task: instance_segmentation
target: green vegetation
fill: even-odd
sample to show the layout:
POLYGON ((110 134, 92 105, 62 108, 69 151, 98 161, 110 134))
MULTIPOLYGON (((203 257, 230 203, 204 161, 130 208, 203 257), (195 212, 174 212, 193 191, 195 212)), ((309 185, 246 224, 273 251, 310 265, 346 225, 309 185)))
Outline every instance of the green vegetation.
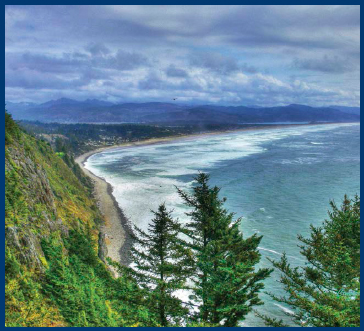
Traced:
POLYGON ((98 257, 93 248, 95 244, 90 234, 70 230, 69 236, 63 240, 63 244, 59 242, 57 238, 49 238, 42 240, 42 247, 49 265, 45 275, 45 282, 43 286, 43 291, 59 309, 62 316, 69 326, 83 327, 92 326, 98 327, 144 326, 152 324, 152 320, 145 306, 143 293, 135 283, 126 277, 114 278, 98 257), (68 253, 64 255, 63 248, 66 248, 68 253))
POLYGON ((53 147, 56 153, 55 154, 59 157, 63 159, 63 160, 68 166, 83 185, 91 191, 93 186, 90 178, 84 175, 80 167, 75 161, 73 154, 68 147, 61 138, 56 138, 54 147, 53 147))
POLYGON ((67 124, 51 123, 29 122, 20 122, 24 128, 38 137, 49 141, 57 152, 66 152, 77 155, 93 150, 100 147, 110 146, 120 144, 127 142, 134 142, 154 138, 162 138, 177 135, 190 134, 195 131, 190 127, 162 127, 153 125, 131 124, 67 124))
POLYGON ((53 231, 60 239, 63 228, 78 226, 83 227, 87 225, 91 228, 92 233, 96 235, 96 224, 100 216, 94 203, 90 198, 88 193, 63 161, 55 156, 50 146, 46 142, 38 140, 24 133, 12 119, 9 114, 5 113, 5 127, 6 131, 5 144, 5 221, 6 243, 5 265, 6 269, 5 301, 6 307, 6 326, 64 326, 65 322, 56 305, 45 295, 42 280, 45 270, 48 266, 48 262, 44 255, 40 245, 41 238, 49 235, 53 231))
POLYGON ((89 191, 60 156, 56 155, 48 143, 38 140, 22 131, 9 115, 5 114, 6 118, 5 171, 5 230, 6 234, 5 259, 6 276, 5 293, 5 325, 14 327, 25 326, 31 327, 50 326, 144 326, 156 325, 145 304, 146 295, 132 279, 125 276, 116 279, 103 262, 98 257, 97 239, 102 218, 89 191))
MULTIPOLYGON (((277 301, 289 305, 294 312, 291 317, 295 324, 300 326, 317 327, 360 327, 360 199, 357 195, 352 201, 345 196, 342 206, 338 208, 335 203, 331 202, 332 209, 329 213, 329 219, 324 222, 321 227, 311 226, 311 238, 297 237, 302 242, 301 253, 307 264, 301 268, 292 268, 284 255, 280 261, 273 261, 273 265, 282 273, 281 281, 287 293, 288 297, 281 297, 271 296, 277 301)), ((284 326, 283 321, 264 316, 263 317, 269 326, 284 326)))
POLYGON ((193 210, 187 214, 190 218, 185 232, 191 240, 187 245, 191 247, 195 261, 195 267, 191 276, 193 283, 193 299, 199 303, 199 312, 195 318, 199 321, 213 325, 219 325, 233 327, 238 325, 251 310, 254 306, 264 304, 257 295, 264 286, 262 281, 269 276, 272 270, 266 269, 255 270, 255 266, 260 260, 261 256, 257 248, 262 238, 255 235, 244 240, 240 228, 240 220, 233 222, 233 214, 228 212, 223 205, 226 199, 219 199, 218 195, 220 190, 218 187, 208 187, 209 176, 201 172, 196 178, 197 183, 191 195, 179 190, 180 195, 188 206, 193 210))
POLYGON ((6 112, 5 113, 5 145, 10 144, 13 140, 13 138, 17 138, 16 139, 20 137, 20 130, 18 126, 13 120, 11 116, 11 115, 6 112))
MULTIPOLYGON (((109 261, 110 267, 98 257, 100 227, 103 219, 91 194, 92 184, 73 160, 72 152, 65 143, 66 139, 60 139, 53 145, 28 134, 15 123, 9 114, 5 113, 5 238, 5 326, 15 327, 84 326, 151 326, 237 326, 253 308, 263 303, 259 297, 264 281, 272 270, 256 268, 261 258, 258 249, 262 236, 243 237, 239 219, 235 221, 233 215, 224 208, 225 199, 219 197, 219 187, 209 187, 209 175, 199 174, 191 194, 177 190, 189 209, 187 222, 183 227, 162 204, 155 213, 147 232, 136 228, 135 235, 136 244, 132 250, 133 268, 109 261), (183 302, 175 293, 179 290, 188 290, 191 295, 188 302, 183 302)), ((356 197, 351 201, 346 196, 340 209, 331 202, 330 218, 320 227, 311 227, 311 238, 298 237, 302 244, 301 253, 307 262, 302 268, 291 268, 286 257, 272 263, 282 274, 281 282, 287 294, 283 298, 273 298, 294 310, 293 322, 301 326, 360 326, 360 198, 356 197)), ((283 326, 284 322, 271 316, 261 316, 270 326, 283 326)))
POLYGON ((69 152, 69 154, 80 155, 86 152, 102 147, 120 144, 127 142, 133 142, 145 140, 153 138, 161 138, 185 135, 196 133, 240 129, 260 125, 255 125, 207 124, 203 126, 194 125, 172 126, 151 125, 137 124, 71 124, 49 123, 23 121, 19 123, 26 131, 50 142, 57 152, 69 152))
POLYGON ((135 264, 135 268, 127 270, 142 288, 148 291, 149 295, 149 307, 158 317, 158 323, 162 326, 168 326, 172 325, 177 326, 181 323, 184 317, 188 315, 188 311, 179 299, 172 294, 177 290, 186 288, 186 277, 188 276, 191 262, 189 256, 189 251, 186 247, 185 243, 178 238, 180 231, 180 224, 172 218, 170 212, 167 211, 165 205, 161 205, 155 215, 148 227, 148 233, 136 227, 135 230, 137 234, 134 247, 132 249, 132 260, 135 264))

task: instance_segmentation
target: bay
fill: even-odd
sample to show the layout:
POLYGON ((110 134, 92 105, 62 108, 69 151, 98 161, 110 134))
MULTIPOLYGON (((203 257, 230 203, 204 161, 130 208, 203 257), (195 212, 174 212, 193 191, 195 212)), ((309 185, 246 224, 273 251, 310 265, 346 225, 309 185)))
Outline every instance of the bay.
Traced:
MULTIPOLYGON (((318 225, 326 219, 330 200, 335 200, 339 205, 345 193, 352 197, 360 192, 360 124, 329 124, 236 132, 225 134, 198 137, 159 144, 109 150, 91 156, 86 163, 86 168, 112 185, 115 198, 129 220, 145 230, 151 215, 151 210, 155 210, 160 203, 165 202, 167 207, 174 210, 173 214, 183 223, 186 219, 186 210, 177 194, 175 186, 188 190, 192 187, 193 176, 199 171, 209 172, 212 184, 221 187, 221 195, 227 198, 226 207, 238 217, 242 216, 242 230, 245 237, 257 233, 263 237, 260 247, 262 257, 260 266, 271 266, 267 258, 279 259, 282 253, 286 252, 292 265, 303 265, 303 261, 299 253, 297 234, 308 235, 310 224, 318 225)), ((271 316, 286 319, 284 312, 290 309, 273 301, 265 294, 261 294, 266 304, 258 309, 271 316)), ((277 295, 283 294, 277 271, 265 283, 266 290, 277 295)), ((263 322, 251 314, 242 324, 248 326, 263 326, 263 322)))

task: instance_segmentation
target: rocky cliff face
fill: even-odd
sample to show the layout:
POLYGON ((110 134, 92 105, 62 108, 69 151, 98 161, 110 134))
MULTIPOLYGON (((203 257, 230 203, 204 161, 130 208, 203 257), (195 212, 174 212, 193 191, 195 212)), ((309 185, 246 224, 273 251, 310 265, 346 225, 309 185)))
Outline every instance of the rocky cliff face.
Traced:
MULTIPOLYGON (((6 148, 7 153, 5 161, 6 174, 12 174, 12 179, 17 183, 10 183, 10 178, 7 182, 10 191, 12 185, 17 187, 13 190, 17 192, 17 199, 13 204, 14 211, 11 210, 7 212, 5 236, 7 245, 15 249, 21 262, 31 268, 35 268, 39 271, 44 271, 44 256, 40 242, 42 238, 47 237, 52 233, 58 232, 60 237, 68 235, 68 231, 72 226, 81 220, 69 219, 65 222, 59 215, 57 207, 57 202, 61 203, 58 207, 65 203, 63 196, 57 194, 57 190, 52 188, 48 175, 42 164, 45 160, 37 159, 36 154, 33 153, 28 144, 34 142, 38 144, 35 139, 23 134, 23 138, 29 140, 26 142, 28 148, 24 148, 22 142, 15 141, 6 148), (17 208, 20 204, 22 208, 17 208)), ((45 155, 54 158, 56 166, 66 169, 62 160, 53 155, 52 150, 43 142, 39 143, 46 148, 43 152, 45 155)), ((91 218, 77 225, 82 227, 95 225, 91 218)), ((73 175, 70 170, 68 176, 74 180, 73 175)), ((55 178, 60 182, 64 181, 64 178, 55 178)), ((93 230, 97 231, 96 226, 93 230)), ((85 198, 90 200, 90 197, 85 198)))
POLYGON ((42 244, 44 240, 51 240, 62 247, 63 256, 67 259, 68 253, 66 244, 70 231, 75 230, 88 233, 94 240, 94 251, 97 252, 99 242, 101 249, 100 257, 105 255, 105 246, 98 229, 102 218, 88 189, 83 186, 80 181, 60 157, 55 154, 47 142, 38 140, 19 129, 9 116, 6 120, 5 165, 5 192, 6 288, 6 320, 8 326, 64 326, 63 318, 59 313, 58 309, 47 297, 42 287, 42 280, 48 271, 49 263, 42 244), (34 315, 27 312, 30 306, 34 306, 34 315), (38 314, 42 310, 44 314, 38 314))
POLYGON ((18 197, 27 204, 27 212, 23 214, 20 218, 16 217, 17 211, 15 210, 11 218, 7 219, 5 231, 6 244, 16 251, 21 263, 33 269, 44 271, 44 255, 40 244, 40 240, 43 235, 47 235, 52 231, 56 230, 59 223, 63 223, 60 218, 58 223, 52 219, 57 219, 57 210, 55 204, 55 198, 46 175, 44 169, 27 155, 19 143, 15 142, 7 148, 7 156, 5 160, 5 168, 7 173, 14 174, 20 179, 17 188, 21 193, 22 197, 18 197), (43 210, 39 215, 35 215, 37 212, 35 207, 42 204, 43 210), (34 233, 36 227, 41 228, 41 234, 34 233))
POLYGON ((45 172, 41 165, 37 163, 35 159, 30 157, 22 148, 21 144, 15 142, 12 147, 8 147, 8 156, 5 160, 5 166, 7 171, 16 171, 19 177, 23 179, 23 186, 22 188, 28 199, 31 207, 38 203, 45 205, 52 213, 56 214, 57 212, 55 207, 54 196, 45 172))

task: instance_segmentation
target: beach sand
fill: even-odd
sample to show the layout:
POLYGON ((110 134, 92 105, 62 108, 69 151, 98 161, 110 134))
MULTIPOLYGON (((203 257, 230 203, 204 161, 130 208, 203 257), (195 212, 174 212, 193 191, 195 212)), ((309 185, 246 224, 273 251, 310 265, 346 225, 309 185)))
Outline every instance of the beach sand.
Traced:
POLYGON ((95 151, 81 155, 74 160, 80 165, 80 166, 86 175, 90 177, 94 183, 94 195, 101 213, 104 217, 104 223, 100 230, 105 234, 106 243, 108 251, 108 257, 115 261, 119 262, 124 265, 129 265, 129 260, 128 253, 132 245, 132 240, 131 236, 132 232, 132 228, 130 224, 120 208, 119 207, 112 193, 112 186, 101 178, 95 175, 84 167, 84 164, 89 156, 95 153, 95 151))
MULTIPOLYGON (((172 136, 164 138, 156 138, 134 142, 128 142, 123 144, 99 148, 83 154, 75 158, 75 160, 87 176, 91 178, 94 183, 94 195, 101 213, 104 217, 105 224, 100 229, 105 235, 108 252, 108 256, 113 260, 125 265, 128 265, 130 262, 128 254, 133 243, 131 234, 133 233, 132 226, 117 203, 112 193, 113 187, 103 179, 97 176, 84 167, 85 163, 89 157, 95 154, 106 150, 118 148, 125 148, 148 145, 164 143, 176 140, 189 139, 204 135, 219 134, 215 132, 212 133, 197 134, 182 136, 172 136)), ((227 132, 219 132, 220 134, 227 132)))
MULTIPOLYGON (((256 127, 252 127, 236 130, 213 132, 180 136, 172 136, 164 138, 156 138, 134 142, 128 142, 123 144, 99 148, 78 156, 75 160, 80 166, 84 173, 92 179, 94 183, 94 195, 98 203, 98 206, 105 219, 105 223, 102 227, 101 231, 105 233, 106 237, 106 242, 108 250, 108 256, 113 260, 121 263, 125 265, 129 265, 128 253, 133 243, 132 236, 132 226, 117 203, 112 193, 113 187, 103 179, 95 175, 84 167, 84 165, 88 158, 94 154, 99 153, 106 150, 120 148, 127 148, 139 146, 166 143, 173 141, 187 140, 205 136, 223 134, 233 132, 268 129, 276 129, 284 127, 288 127, 312 125, 318 124, 291 124, 289 125, 273 125, 256 127)), ((327 124, 335 124, 333 123, 324 123, 327 124)))

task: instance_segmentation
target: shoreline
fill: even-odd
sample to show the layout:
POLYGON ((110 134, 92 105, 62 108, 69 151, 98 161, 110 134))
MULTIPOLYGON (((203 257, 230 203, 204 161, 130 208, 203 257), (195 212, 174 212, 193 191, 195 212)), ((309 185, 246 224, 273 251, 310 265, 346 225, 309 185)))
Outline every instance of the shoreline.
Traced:
POLYGON ((133 234, 132 224, 124 214, 122 209, 117 202, 113 194, 113 187, 104 179, 96 175, 89 170, 85 168, 85 164, 92 155, 108 150, 123 148, 138 147, 157 144, 161 144, 176 141, 180 141, 207 136, 247 131, 255 131, 267 129, 277 129, 301 126, 332 125, 343 124, 349 124, 350 123, 314 123, 310 124, 264 125, 256 127, 255 126, 234 130, 229 130, 212 132, 208 132, 185 135, 173 136, 161 138, 154 138, 133 142, 127 142, 117 145, 101 147, 78 156, 75 159, 76 162, 87 176, 91 178, 94 183, 94 196, 97 202, 98 207, 105 219, 105 223, 100 230, 105 233, 108 255, 111 259, 127 266, 130 262, 128 254, 133 244, 132 234, 133 234))
POLYGON ((94 185, 93 195, 96 200, 99 209, 104 218, 104 223, 101 227, 100 231, 105 235, 105 243, 107 247, 107 257, 110 257, 111 259, 124 265, 130 265, 130 258, 128 254, 133 244, 132 236, 133 232, 131 224, 119 206, 113 194, 113 187, 101 177, 97 176, 84 167, 84 163, 91 154, 85 153, 86 154, 76 157, 75 161, 81 168, 84 173, 93 181, 94 185))
POLYGON ((83 167, 88 158, 95 154, 111 149, 124 148, 136 147, 150 145, 159 144, 174 141, 185 140, 207 136, 215 135, 219 135, 238 132, 252 131, 256 131, 270 129, 278 129, 294 127, 303 127, 308 126, 327 125, 350 124, 360 124, 360 122, 329 122, 325 123, 316 123, 294 124, 273 124, 253 126, 248 127, 239 129, 224 130, 218 131, 212 131, 197 133, 178 135, 171 136, 158 138, 152 138, 119 144, 108 146, 100 147, 82 154, 76 157, 75 159, 82 159, 82 167, 83 167))

